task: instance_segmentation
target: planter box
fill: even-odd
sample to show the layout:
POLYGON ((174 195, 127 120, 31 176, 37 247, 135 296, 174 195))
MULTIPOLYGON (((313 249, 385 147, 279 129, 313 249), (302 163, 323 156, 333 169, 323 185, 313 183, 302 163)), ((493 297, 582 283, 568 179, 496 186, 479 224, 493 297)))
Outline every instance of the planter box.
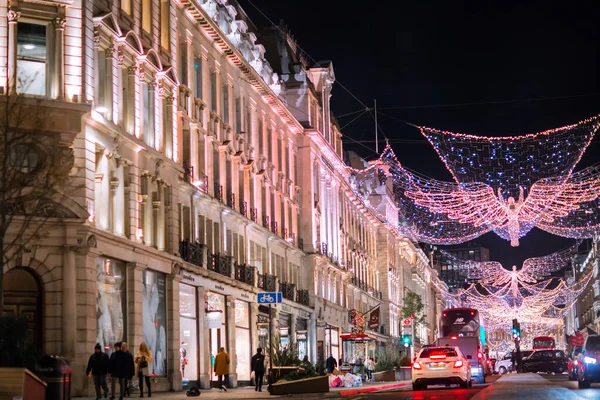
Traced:
POLYGON ((328 376, 317 377, 309 378, 286 382, 279 382, 272 385, 270 395, 306 394, 307 393, 325 393, 329 392, 329 380, 328 376))
POLYGON ((44 399, 46 395, 46 388, 47 384, 26 368, 0 368, 0 399, 8 399, 12 400, 13 398, 32 399, 44 399))
POLYGON ((403 366, 398 370, 397 368, 396 373, 396 380, 399 381, 405 381, 412 380, 412 368, 408 366, 403 366))
POLYGON ((375 382, 391 382, 396 380, 396 374, 394 370, 390 371, 388 371, 372 373, 374 383, 375 382))
POLYGON ((294 372, 297 372, 299 367, 295 366, 284 366, 280 367, 273 367, 270 371, 270 382, 277 382, 277 381, 282 379, 286 376, 294 372))

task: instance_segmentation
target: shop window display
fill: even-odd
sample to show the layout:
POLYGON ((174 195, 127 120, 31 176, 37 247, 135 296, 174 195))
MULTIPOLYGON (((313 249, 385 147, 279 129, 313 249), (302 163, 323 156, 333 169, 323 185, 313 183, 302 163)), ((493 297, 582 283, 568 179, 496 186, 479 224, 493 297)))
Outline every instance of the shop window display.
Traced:
POLYGON ((142 305, 142 311, 143 331, 144 341, 148 346, 152 353, 153 358, 152 365, 152 373, 157 376, 166 376, 167 372, 167 357, 166 334, 166 279, 164 274, 148 271, 144 271, 143 276, 142 305))
POLYGON ((250 330, 249 306, 246 301, 235 300, 235 313, 236 335, 236 345, 237 367, 238 380, 246 381, 250 381, 250 363, 251 353, 250 330))
MULTIPOLYGON (((212 292, 208 292, 207 297, 208 302, 207 307, 207 321, 209 328, 209 340, 211 356, 211 365, 214 369, 214 359, 218 353, 220 347, 225 347, 229 353, 226 344, 225 303, 225 296, 212 292)), ((211 373, 211 379, 216 380, 214 373, 211 373)))
POLYGON ((196 288, 185 284, 180 284, 180 363, 182 376, 182 380, 184 384, 197 380, 198 372, 197 329, 196 288))
POLYGON ((96 340, 108 354, 112 353, 114 343, 121 341, 126 337, 126 292, 125 263, 107 258, 99 258, 96 260, 97 274, 97 294, 96 305, 97 327, 97 336, 96 340))

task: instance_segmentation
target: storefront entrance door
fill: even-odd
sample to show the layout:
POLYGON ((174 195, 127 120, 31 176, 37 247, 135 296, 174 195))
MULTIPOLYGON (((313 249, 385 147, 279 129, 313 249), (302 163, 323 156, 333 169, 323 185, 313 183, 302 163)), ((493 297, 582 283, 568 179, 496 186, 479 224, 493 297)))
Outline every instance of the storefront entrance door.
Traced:
POLYGON ((40 352, 42 351, 43 335, 43 293, 42 288, 37 278, 32 272, 25 268, 16 268, 9 271, 5 274, 3 282, 4 296, 4 315, 7 316, 25 317, 28 321, 27 342, 27 346, 32 346, 40 352))

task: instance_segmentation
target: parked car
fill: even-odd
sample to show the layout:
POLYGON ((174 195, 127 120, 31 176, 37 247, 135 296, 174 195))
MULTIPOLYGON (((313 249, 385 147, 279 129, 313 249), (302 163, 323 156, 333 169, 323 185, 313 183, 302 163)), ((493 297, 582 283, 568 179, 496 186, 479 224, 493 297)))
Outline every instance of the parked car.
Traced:
MULTIPOLYGON (((501 374, 505 374, 509 372, 513 371, 514 367, 511 360, 512 356, 512 352, 506 353, 502 359, 497 361, 495 365, 495 371, 501 374)), ((534 352, 529 350, 521 351, 521 355, 522 359, 526 358, 534 352)))
POLYGON ((575 346, 571 354, 570 360, 568 365, 569 379, 570 380, 577 380, 577 378, 578 372, 577 367, 579 363, 580 362, 579 357, 583 349, 583 346, 575 346))
POLYGON ((578 388, 590 388, 591 383, 600 382, 600 335, 589 335, 586 339, 582 350, 579 356, 579 360, 577 368, 578 388))
POLYGON ((457 346, 445 346, 443 347, 431 347, 421 350, 412 367, 412 382, 413 390, 423 390, 427 389, 427 385, 440 384, 459 384, 463 389, 472 386, 471 365, 467 358, 457 346))
POLYGON ((540 351, 535 351, 528 357, 523 360, 523 372, 539 372, 552 373, 550 372, 560 373, 567 372, 569 360, 565 353, 561 350, 538 350, 540 351))

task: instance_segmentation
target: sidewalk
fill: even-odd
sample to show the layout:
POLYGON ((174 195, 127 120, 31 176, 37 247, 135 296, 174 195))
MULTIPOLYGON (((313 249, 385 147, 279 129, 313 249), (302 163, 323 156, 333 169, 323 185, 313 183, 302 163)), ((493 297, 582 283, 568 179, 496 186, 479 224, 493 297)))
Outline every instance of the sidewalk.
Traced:
MULTIPOLYGON (((195 398, 186 396, 185 391, 181 392, 162 392, 154 393, 150 400, 165 400, 188 399, 208 400, 229 399, 251 399, 255 400, 262 399, 293 398, 310 399, 340 398, 358 394, 375 392, 399 388, 410 385, 410 381, 404 381, 400 382, 367 383, 360 387, 354 388, 330 388, 330 393, 320 393, 293 395, 277 396, 270 396, 264 385, 263 392, 256 392, 253 387, 231 388, 226 393, 216 389, 206 390, 201 390, 201 395, 195 398)), ((95 397, 78 397, 79 400, 95 400, 95 397)), ((140 394, 134 393, 130 399, 138 399, 140 394)))
POLYGON ((557 386, 539 375, 532 373, 526 373, 524 374, 510 374, 504 375, 493 384, 482 390, 475 395, 471 400, 508 400, 512 399, 545 400, 551 399, 572 400, 581 400, 581 398, 574 392, 562 387, 557 386))

